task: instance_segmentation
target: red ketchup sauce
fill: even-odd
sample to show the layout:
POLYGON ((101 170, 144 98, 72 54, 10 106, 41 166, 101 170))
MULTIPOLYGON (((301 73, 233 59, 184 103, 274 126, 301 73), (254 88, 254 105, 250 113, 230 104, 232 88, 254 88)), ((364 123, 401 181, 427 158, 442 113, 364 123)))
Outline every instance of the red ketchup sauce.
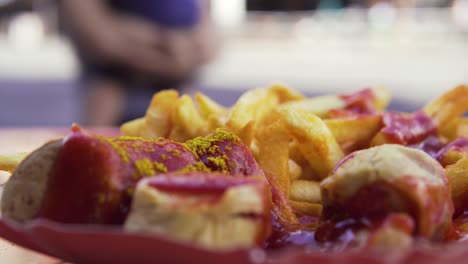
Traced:
POLYGON ((375 96, 373 92, 369 87, 360 91, 354 93, 341 95, 339 96, 345 103, 345 110, 361 114, 374 114, 376 111, 373 101, 375 100, 375 96))
POLYGON ((339 95, 340 100, 341 98, 345 104, 344 109, 331 109, 329 112, 329 116, 337 118, 347 118, 356 117, 362 115, 371 115, 377 113, 374 103, 375 99, 375 95, 371 88, 367 88, 350 94, 339 95))
POLYGON ((148 185, 162 191, 181 193, 204 194, 204 193, 217 194, 222 194, 228 189, 232 187, 246 185, 253 185, 262 190, 265 188, 265 183, 254 178, 232 177, 234 176, 218 173, 211 173, 191 172, 189 173, 170 173, 150 178, 147 182, 148 185))
POLYGON ((432 118, 423 112, 417 112, 408 115, 401 113, 383 113, 383 119, 384 127, 381 131, 391 143, 405 145, 409 145, 418 143, 430 136, 436 136, 437 131, 437 127, 432 118))
MULTIPOLYGON (((324 219, 316 231, 316 240, 323 243, 331 242, 345 245, 350 248, 357 243, 355 236, 357 232, 365 230, 370 231, 376 230, 391 217, 396 214, 414 211, 415 206, 409 203, 401 202, 395 207, 394 198, 391 198, 390 189, 379 183, 377 183, 363 188, 352 198, 346 202, 346 205, 327 207, 324 208, 322 219, 324 219)), ((412 219, 410 215, 408 218, 412 219)))
POLYGON ((138 180, 146 176, 150 176, 163 172, 156 169, 148 169, 148 164, 163 164, 163 171, 172 171, 181 169, 195 162, 195 157, 191 151, 186 149, 182 145, 166 140, 157 140, 148 142, 132 139, 111 139, 88 135, 75 126, 71 135, 64 139, 53 168, 50 172, 45 195, 38 216, 65 223, 118 224, 122 224, 128 212, 133 190, 138 180))
POLYGON ((309 246, 318 246, 318 245, 315 239, 315 230, 318 224, 319 220, 317 217, 309 217, 307 216, 299 217, 299 222, 295 224, 285 224, 282 220, 278 219, 278 215, 272 212, 272 233, 266 241, 264 247, 269 250, 288 247, 309 246))
MULTIPOLYGON (((383 228, 391 228, 409 236, 416 235, 435 241, 444 241, 452 225, 453 206, 450 197, 448 186, 444 185, 433 185, 429 183, 416 188, 420 180, 409 176, 400 178, 390 182, 378 182, 361 188, 353 197, 333 206, 325 206, 323 212, 322 219, 316 231, 316 240, 324 244, 338 245, 348 248, 368 243, 372 244, 373 236, 383 228), (361 236, 355 237, 362 231, 369 236, 363 240, 361 236), (412 189, 420 191, 411 194, 412 189), (418 195, 419 199, 415 200, 414 195, 418 195), (420 210, 422 205, 425 210, 420 210)), ((325 191, 324 196, 328 196, 325 191)))

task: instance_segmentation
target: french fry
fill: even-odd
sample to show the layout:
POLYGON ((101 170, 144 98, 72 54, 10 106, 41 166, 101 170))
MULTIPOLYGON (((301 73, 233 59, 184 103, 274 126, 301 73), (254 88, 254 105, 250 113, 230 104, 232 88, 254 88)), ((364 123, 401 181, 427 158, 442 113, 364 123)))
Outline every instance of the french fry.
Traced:
POLYGON ((325 118, 328 114, 330 110, 335 109, 340 109, 345 107, 345 103, 342 99, 337 96, 318 96, 316 97, 309 98, 302 100, 289 102, 282 105, 281 108, 297 108, 305 110, 318 116, 318 117, 325 118))
POLYGON ((0 171, 2 171, 13 172, 16 167, 21 163, 21 161, 29 155, 29 153, 17 153, 19 154, 5 155, 0 155, 0 171))
POLYGON ((289 137, 281 120, 280 120, 266 127, 260 128, 257 138, 258 153, 257 162, 271 183, 275 184, 281 192, 287 196, 289 196, 290 181, 289 170, 289 155, 288 151, 289 137))
POLYGON ((296 201, 303 202, 316 203, 320 203, 321 201, 320 183, 318 182, 306 180, 295 180, 291 182, 290 193, 290 199, 296 201))
POLYGON ((200 115, 196 109, 194 104, 191 98, 187 95, 182 95, 175 103, 175 107, 172 113, 171 119, 172 129, 170 133, 169 138, 173 140, 182 142, 196 137, 200 135, 205 135, 209 132, 207 129, 207 125, 206 121, 202 119, 200 115))
POLYGON ((322 206, 321 204, 305 202, 291 201, 290 200, 290 204, 296 214, 300 215, 311 216, 320 217, 321 215, 322 210, 322 206))
POLYGON ((440 163, 445 167, 456 163, 460 160, 467 156, 468 156, 468 153, 459 150, 453 149, 449 149, 440 157, 439 158, 440 163))
POLYGON ((294 160, 298 165, 302 166, 307 163, 307 161, 304 157, 300 150, 299 151, 298 142, 296 141, 290 141, 289 144, 289 153, 290 159, 294 160))
POLYGON ((423 109, 423 111, 430 115, 439 127, 444 127, 452 121, 457 118, 461 117, 468 109, 468 86, 461 85, 443 94, 443 95, 427 105, 423 109))
POLYGON ((468 137, 468 118, 461 118, 459 123, 458 125, 457 132, 457 136, 460 137, 468 137))
POLYGON ((367 92, 365 94, 371 93, 372 97, 363 97, 362 100, 373 100, 370 101, 377 111, 383 111, 387 107, 389 103, 391 98, 390 93, 385 87, 381 86, 376 86, 370 89, 362 90, 351 94, 345 95, 334 95, 318 96, 298 101, 289 102, 285 104, 285 107, 296 107, 304 109, 322 118, 328 118, 331 110, 344 109, 346 108, 348 103, 345 97, 350 97, 360 96, 363 92, 367 92))
POLYGON ((371 89, 375 97, 374 101, 374 105, 378 111, 384 111, 390 102, 391 98, 391 96, 390 92, 386 87, 382 86, 375 86, 371 88, 371 89))
POLYGON ((152 132, 148 127, 146 123, 146 119, 143 117, 144 118, 140 118, 127 122, 121 126, 120 130, 121 130, 122 134, 129 136, 137 136, 141 137, 154 138, 159 137, 152 132))
POLYGON ((256 130, 255 129, 255 120, 250 120, 239 132, 238 130, 238 135, 239 137, 245 145, 250 146, 254 138, 256 130))
POLYGON ((302 168, 293 160, 289 159, 288 161, 289 171, 289 175, 291 180, 295 180, 297 179, 301 176, 302 172, 302 168))
POLYGON ((233 106, 227 122, 227 127, 235 133, 239 133, 252 119, 255 123, 254 127, 256 128, 256 123, 264 118, 274 110, 279 103, 279 99, 278 95, 271 91, 266 89, 259 88, 245 92, 238 100, 234 106, 233 106))
POLYGON ((458 132, 459 134, 459 130, 461 123, 462 119, 460 118, 456 118, 454 119, 446 124, 446 125, 442 127, 438 127, 438 135, 442 137, 448 141, 452 141, 459 137, 458 132))
POLYGON ((444 146, 445 147, 438 151, 437 156, 437 160, 445 167, 456 163, 460 160, 466 157, 468 157, 468 139, 466 138, 459 138, 455 140, 444 146))
POLYGON ((277 187, 274 182, 269 182, 270 184, 272 199, 273 206, 272 211, 272 215, 277 218, 277 220, 285 229, 291 228, 295 228, 299 223, 298 219, 291 204, 293 201, 288 200, 285 194, 280 191, 277 187))
POLYGON ((380 116, 377 115, 373 116, 364 116, 350 119, 346 118, 328 119, 324 121, 327 126, 344 152, 347 153, 363 148, 368 147, 371 140, 379 131, 382 127, 382 121, 380 116))
MULTIPOLYGON (((260 88, 245 92, 231 108, 224 107, 202 93, 195 94, 196 105, 189 96, 179 96, 175 90, 164 91, 155 94, 145 117, 124 124, 121 129, 124 134, 148 137, 167 137, 174 140, 181 141, 204 135, 217 128, 224 128, 235 133, 250 149, 260 167, 264 172, 270 185, 273 205, 272 214, 281 224, 294 230, 299 224, 298 216, 321 216, 322 206, 319 182, 326 178, 340 160, 353 151, 387 143, 416 144, 427 136, 423 132, 434 133, 436 123, 438 136, 444 142, 451 142, 460 137, 468 137, 468 118, 462 117, 468 108, 468 86, 459 86, 424 107, 421 112, 411 113, 382 113, 388 105, 391 97, 388 89, 378 86, 348 94, 322 96, 306 98, 300 93, 281 85, 273 85, 266 89, 260 88), (422 132, 417 128, 418 121, 427 121, 431 126, 422 132), (406 135, 401 142, 394 140, 393 135, 406 135), (394 134, 384 129, 390 127, 387 122, 392 122, 394 134), (416 114, 422 114, 424 118, 418 119, 416 114), (408 136, 403 132, 415 132, 408 136)), ((445 167, 450 182, 453 200, 458 214, 467 208, 464 205, 468 199, 468 154, 462 151, 449 150, 438 159, 445 167)), ((0 156, 0 170, 2 165, 0 156)))
POLYGON ((331 132, 324 122, 317 116, 303 109, 293 107, 283 108, 283 107, 278 110, 289 132, 294 139, 297 140, 299 149, 311 167, 321 179, 325 179, 335 166, 344 156, 343 152, 333 136, 331 132))
POLYGON ((268 89, 278 95, 280 104, 291 101, 299 101, 304 99, 304 96, 300 93, 282 85, 278 84, 274 84, 268 89))
POLYGON ((461 159, 453 165, 446 167, 446 171, 449 182, 451 186, 451 193, 452 199, 454 203, 455 209, 456 214, 464 210, 466 206, 465 202, 467 201, 468 195, 468 157, 466 156, 461 159))
POLYGON ((179 96, 177 91, 173 90, 165 90, 159 92, 154 95, 145 116, 146 124, 149 130, 151 130, 156 137, 169 137, 172 127, 172 116, 179 96))
POLYGON ((205 95, 201 93, 196 93, 195 98, 198 108, 200 115, 203 119, 207 120, 211 118, 215 118, 219 119, 226 118, 228 114, 228 109, 224 107, 205 95))
MULTIPOLYGON (((321 180, 317 173, 314 169, 312 169, 308 161, 301 152, 298 147, 298 143, 297 141, 293 141, 290 145, 289 151, 290 155, 290 160, 292 161, 300 167, 300 174, 295 176, 291 175, 291 179, 302 179, 306 180, 319 181, 321 180)), ((292 170, 291 168, 290 171, 292 170)))

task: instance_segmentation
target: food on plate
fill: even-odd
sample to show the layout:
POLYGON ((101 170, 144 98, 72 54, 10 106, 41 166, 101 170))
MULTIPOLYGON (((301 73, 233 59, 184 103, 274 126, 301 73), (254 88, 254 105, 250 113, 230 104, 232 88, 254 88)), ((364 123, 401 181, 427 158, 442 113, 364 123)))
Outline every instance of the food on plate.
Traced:
POLYGON ((4 188, 2 198, 2 218, 10 218, 17 221, 24 221, 34 218, 39 210, 46 191, 49 173, 52 169, 60 147, 60 141, 57 140, 47 143, 39 149, 33 152, 18 165, 14 170, 13 176, 8 181, 4 188))
POLYGON ((212 249, 229 249, 255 246, 270 249, 288 246, 309 245, 340 250, 357 247, 395 249, 406 248, 421 240, 440 242, 464 239, 468 236, 468 122, 464 114, 468 108, 468 87, 461 85, 414 112, 390 112, 385 110, 390 100, 390 93, 383 87, 372 87, 351 93, 310 97, 281 85, 246 91, 232 107, 223 106, 200 92, 193 99, 187 95, 180 95, 174 90, 165 90, 155 94, 145 116, 129 122, 121 127, 122 137, 108 138, 89 134, 75 125, 69 137, 49 143, 32 153, 21 162, 8 157, 0 158, 0 168, 11 170, 13 174, 5 189, 2 211, 7 219, 23 222, 38 218, 47 218, 64 223, 116 224, 128 232, 153 233, 212 249))
POLYGON ((342 116, 346 116, 353 113, 368 114, 375 113, 384 110, 389 103, 390 99, 390 95, 387 89, 383 87, 374 87, 372 88, 367 88, 357 92, 348 94, 334 95, 319 96, 291 102, 285 104, 285 107, 294 107, 301 108, 322 118, 342 116))
POLYGON ((423 112, 409 113, 411 114, 403 113, 386 113, 382 114, 382 120, 383 126, 381 130, 376 134, 371 143, 372 146, 387 144, 395 144, 408 145, 415 144, 437 133, 437 126, 430 116, 423 112))
POLYGON ((253 178, 237 178, 219 173, 191 172, 189 173, 173 173, 147 178, 139 182, 136 188, 131 211, 124 225, 125 229, 132 232, 140 232, 164 234, 172 238, 210 248, 226 249, 256 245, 262 246, 268 235, 271 224, 269 190, 265 181, 253 178))
POLYGON ((151 139, 128 137, 109 138, 90 135, 75 125, 71 134, 62 140, 57 140, 47 144, 34 152, 17 167, 5 188, 5 197, 1 208, 5 217, 20 221, 28 220, 32 217, 44 217, 59 221, 73 223, 89 223, 114 224, 121 223, 128 210, 129 201, 136 183, 141 178, 174 171, 219 171, 236 175, 263 175, 251 154, 234 134, 219 130, 205 137, 194 139, 184 144, 161 138, 151 139), (225 151, 204 153, 200 152, 217 149, 225 151))
POLYGON ((17 221, 25 221, 34 218, 42 217, 66 223, 80 223, 117 224, 122 223, 127 212, 133 188, 137 181, 143 177, 188 168, 196 165, 196 156, 182 144, 163 139, 152 140, 123 137, 113 139, 97 136, 91 136, 75 125, 72 133, 64 139, 54 141, 35 151, 20 164, 5 187, 2 205, 2 214, 5 218, 9 218, 17 221))
MULTIPOLYGON (((362 226, 370 226, 378 224, 390 215, 397 213, 409 215, 414 223, 414 230, 410 233, 433 240, 440 241, 446 237, 452 222, 453 209, 447 177, 443 168, 438 162, 423 151, 399 145, 388 144, 355 152, 340 162, 330 176, 321 183, 322 203, 324 208, 322 218, 328 229, 329 221, 334 222, 338 227, 340 221, 348 221, 352 219, 357 222, 365 222, 362 226)), ((332 233, 335 237, 338 231, 327 230, 321 239, 327 239, 327 233, 332 233)), ((340 226, 341 232, 348 231, 340 226)))
POLYGON ((248 147, 243 144, 239 137, 231 133, 221 129, 216 129, 214 133, 212 133, 205 137, 198 137, 187 141, 183 144, 194 153, 201 162, 209 169, 213 171, 219 171, 226 174, 237 175, 250 176, 254 175, 263 176, 263 172, 259 167, 248 147))
POLYGON ((468 109, 468 86, 460 85, 444 94, 443 95, 427 105, 423 109, 423 111, 432 117, 434 121, 439 127, 443 128, 448 125, 452 122, 457 120, 461 118, 468 109))
POLYGON ((39 218, 44 218, 64 223, 85 224, 125 225, 128 230, 163 230, 176 239, 180 239, 214 248, 245 247, 263 243, 270 231, 270 192, 263 173, 258 166, 249 149, 233 134, 220 129, 204 137, 195 138, 183 144, 162 138, 148 139, 125 136, 114 138, 90 135, 75 124, 70 135, 61 140, 52 141, 32 153, 15 170, 5 189, 2 205, 2 215, 7 219, 23 222, 39 218), (169 223, 182 224, 181 220, 193 215, 194 233, 176 233, 169 225, 167 230, 154 218, 163 217, 167 220, 172 214, 174 218, 169 223), (157 224, 161 229, 151 227, 150 224, 157 224), (134 197, 138 198, 131 206, 134 197), (179 209, 170 211, 173 206, 179 209), (222 242, 221 237, 228 240, 222 242), (147 209, 148 205, 155 205, 147 209), (141 181, 145 178, 150 181, 141 181))
POLYGON ((20 163, 21 163, 28 154, 29 153, 16 153, 18 154, 6 155, 0 155, 0 171, 12 172, 18 165, 20 163))
POLYGON ((453 200, 455 208, 455 215, 457 216, 463 213, 468 207, 468 138, 462 137, 455 140, 440 150, 436 157, 439 162, 444 166, 451 185, 452 200, 453 200))

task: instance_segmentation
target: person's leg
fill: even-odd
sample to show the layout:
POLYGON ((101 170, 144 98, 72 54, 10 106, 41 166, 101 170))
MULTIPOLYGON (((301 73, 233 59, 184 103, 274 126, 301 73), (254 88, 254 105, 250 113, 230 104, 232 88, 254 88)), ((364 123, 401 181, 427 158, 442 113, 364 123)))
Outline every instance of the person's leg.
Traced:
POLYGON ((126 94, 123 86, 120 82, 110 79, 100 78, 96 78, 88 81, 87 93, 85 97, 85 124, 88 126, 114 126, 118 124, 121 119, 126 107, 126 94))

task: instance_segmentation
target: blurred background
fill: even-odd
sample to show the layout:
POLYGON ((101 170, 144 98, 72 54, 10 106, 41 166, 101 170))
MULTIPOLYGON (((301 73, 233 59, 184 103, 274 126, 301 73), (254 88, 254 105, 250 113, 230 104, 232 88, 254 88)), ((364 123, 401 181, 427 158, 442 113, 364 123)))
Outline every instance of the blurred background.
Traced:
POLYGON ((75 1, 29 0, 0 0, 0 126, 67 126, 74 122, 98 126, 114 125, 143 114, 153 93, 159 89, 174 87, 189 92, 201 90, 226 105, 232 104, 243 90, 267 86, 272 83, 282 83, 308 94, 343 93, 374 85, 384 85, 392 91, 394 99, 391 108, 395 110, 413 110, 445 91, 460 83, 468 83, 468 0, 402 0, 398 1, 308 0, 179 0, 178 6, 169 6, 169 0, 104 1, 92 0, 75 1), (162 51, 159 53, 143 53, 147 46, 162 51), (93 1, 102 3, 98 6, 84 4, 93 1), (94 14, 93 10, 105 10, 99 14, 94 14))

